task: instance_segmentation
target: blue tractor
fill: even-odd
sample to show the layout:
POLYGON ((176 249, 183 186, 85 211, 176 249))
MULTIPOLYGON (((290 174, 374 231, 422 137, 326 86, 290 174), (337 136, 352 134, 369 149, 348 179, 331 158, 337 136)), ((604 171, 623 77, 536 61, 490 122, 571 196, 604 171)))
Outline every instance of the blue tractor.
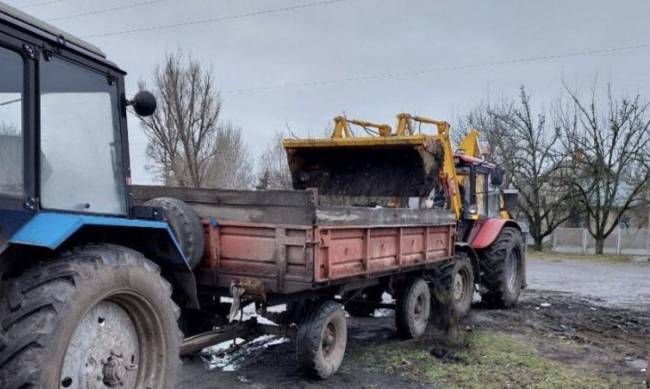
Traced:
POLYGON ((130 100, 126 100, 124 86, 125 72, 105 58, 101 50, 0 2, 0 388, 172 388, 179 365, 178 353, 181 334, 177 326, 180 310, 198 308, 195 283, 190 264, 193 260, 164 220, 164 204, 133 206, 128 187, 130 179, 127 127, 127 108, 142 116, 154 113, 155 100, 151 94, 142 91, 130 100))

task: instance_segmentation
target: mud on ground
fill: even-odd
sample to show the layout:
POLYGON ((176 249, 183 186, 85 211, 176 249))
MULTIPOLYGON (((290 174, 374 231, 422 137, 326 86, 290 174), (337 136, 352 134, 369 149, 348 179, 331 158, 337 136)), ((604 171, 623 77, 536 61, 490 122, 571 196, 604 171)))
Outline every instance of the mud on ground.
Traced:
POLYGON ((642 388, 646 353, 649 347, 650 313, 602 306, 596 301, 584 299, 568 293, 528 290, 522 296, 520 304, 513 310, 489 310, 477 305, 450 338, 432 328, 422 340, 406 341, 396 338, 392 317, 350 319, 348 347, 343 365, 335 376, 325 381, 305 379, 296 366, 294 342, 263 342, 236 353, 228 363, 227 372, 217 368, 208 372, 204 358, 195 358, 184 361, 179 387, 196 389, 241 387, 262 388, 285 387, 350 388, 417 387, 442 388, 450 387, 489 388, 520 387, 553 388, 558 387, 611 388, 642 388))

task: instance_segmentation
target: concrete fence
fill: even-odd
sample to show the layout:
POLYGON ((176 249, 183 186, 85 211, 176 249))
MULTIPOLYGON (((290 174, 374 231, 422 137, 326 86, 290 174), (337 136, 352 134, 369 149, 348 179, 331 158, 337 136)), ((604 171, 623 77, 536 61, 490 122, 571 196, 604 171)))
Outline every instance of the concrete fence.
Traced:
MULTIPOLYGON (((604 254, 627 255, 650 255, 650 229, 642 229, 620 228, 612 233, 604 242, 604 254)), ((595 253, 595 241, 586 228, 557 228, 552 235, 552 240, 551 248, 553 252, 568 253, 595 253)))

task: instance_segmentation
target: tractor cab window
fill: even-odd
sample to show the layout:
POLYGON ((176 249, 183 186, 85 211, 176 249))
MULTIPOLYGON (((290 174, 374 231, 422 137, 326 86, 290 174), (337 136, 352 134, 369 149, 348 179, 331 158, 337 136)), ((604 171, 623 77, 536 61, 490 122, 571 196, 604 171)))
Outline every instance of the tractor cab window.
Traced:
POLYGON ((497 186, 489 185, 488 198, 488 217, 493 218, 497 218, 500 216, 501 204, 501 189, 497 186))
POLYGON ((476 172, 475 189, 475 202, 479 216, 488 216, 488 176, 486 173, 479 171, 476 172))
POLYGON ((51 209, 104 214, 122 214, 126 213, 121 151, 118 98, 115 82, 110 82, 106 75, 53 56, 48 60, 41 62, 40 84, 41 148, 40 176, 41 182, 41 201, 44 208, 51 209))
POLYGON ((17 53, 4 48, 0 47, 0 62, 2 69, 0 73, 0 196, 20 197, 24 195, 24 175, 22 114, 23 81, 24 63, 22 57, 17 53))

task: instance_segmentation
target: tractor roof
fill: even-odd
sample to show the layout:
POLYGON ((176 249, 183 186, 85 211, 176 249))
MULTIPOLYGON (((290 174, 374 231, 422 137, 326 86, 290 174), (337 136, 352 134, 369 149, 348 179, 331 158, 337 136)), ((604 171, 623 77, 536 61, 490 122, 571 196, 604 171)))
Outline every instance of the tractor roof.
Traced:
POLYGON ((2 2, 0 2, 0 23, 6 23, 52 43, 53 45, 64 46, 68 49, 72 50, 101 63, 109 66, 117 70, 120 70, 115 64, 106 59, 106 54, 96 46, 61 30, 49 24, 2 2))

